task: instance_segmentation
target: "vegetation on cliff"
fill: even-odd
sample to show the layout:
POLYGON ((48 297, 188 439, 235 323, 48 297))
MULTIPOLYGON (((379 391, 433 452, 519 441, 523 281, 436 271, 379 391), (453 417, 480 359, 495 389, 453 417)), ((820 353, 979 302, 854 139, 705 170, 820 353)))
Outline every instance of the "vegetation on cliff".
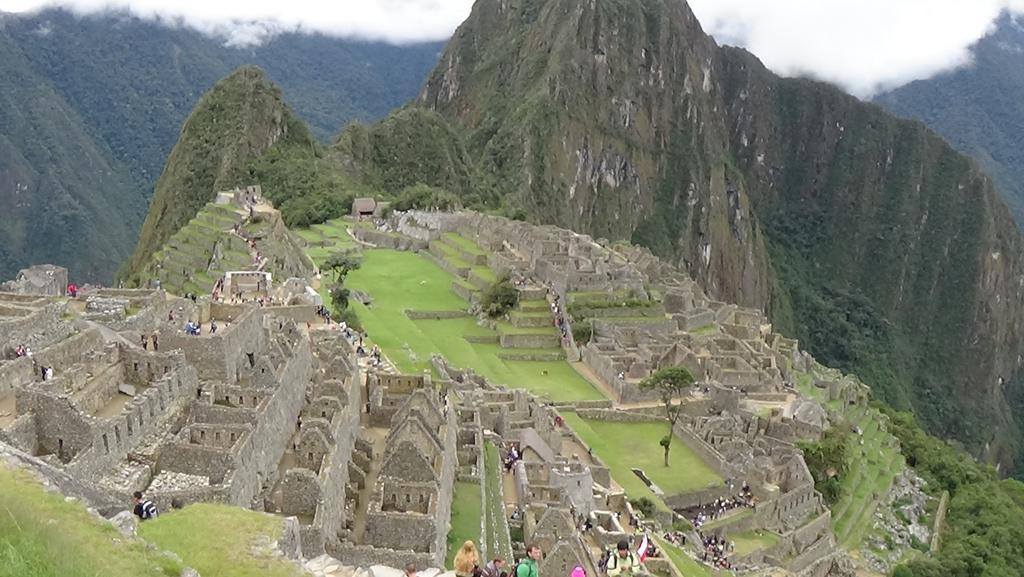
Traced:
POLYGON ((4 79, 0 89, 0 206, 8 210, 0 218, 0 279, 10 279, 20 267, 46 262, 67 266, 76 280, 109 283, 119 265, 131 254, 156 182, 189 112, 216 81, 243 64, 258 64, 281 88, 283 95, 319 141, 328 142, 351 120, 377 120, 415 95, 441 47, 439 43, 398 45, 296 33, 282 34, 258 46, 238 48, 184 26, 169 26, 115 11, 84 17, 59 8, 28 13, 0 15, 0 70, 4 79))
MULTIPOLYGON (((160 177, 135 251, 124 276, 131 277, 166 240, 192 218, 207 203, 213 200, 217 191, 253 184, 255 165, 268 150, 275 147, 282 148, 280 154, 299 160, 315 155, 317 145, 302 122, 293 116, 284 103, 279 89, 256 67, 247 66, 239 69, 215 85, 200 101, 189 117, 160 177)), ((285 171, 285 166, 268 161, 262 165, 264 177, 285 171)), ((271 197, 283 202, 293 189, 281 187, 271 197)), ((291 175, 301 169, 288 167, 287 174, 291 175)))

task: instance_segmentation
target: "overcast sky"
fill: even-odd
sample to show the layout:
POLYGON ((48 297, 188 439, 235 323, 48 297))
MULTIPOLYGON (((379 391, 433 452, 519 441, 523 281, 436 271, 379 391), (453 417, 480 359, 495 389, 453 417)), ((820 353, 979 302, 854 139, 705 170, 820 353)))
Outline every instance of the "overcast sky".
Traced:
MULTIPOLYGON (((706 30, 720 42, 745 46, 776 72, 786 75, 805 74, 835 82, 860 97, 969 62, 968 46, 984 35, 1004 8, 1024 13, 1024 0, 690 0, 690 4, 706 30)), ((195 0, 0 0, 0 11, 24 11, 55 3, 84 12, 95 12, 111 6, 126 7, 137 15, 175 20, 218 35, 235 44, 255 43, 277 31, 301 29, 336 35, 382 39, 396 42, 446 39, 469 12, 473 0, 195 0)))

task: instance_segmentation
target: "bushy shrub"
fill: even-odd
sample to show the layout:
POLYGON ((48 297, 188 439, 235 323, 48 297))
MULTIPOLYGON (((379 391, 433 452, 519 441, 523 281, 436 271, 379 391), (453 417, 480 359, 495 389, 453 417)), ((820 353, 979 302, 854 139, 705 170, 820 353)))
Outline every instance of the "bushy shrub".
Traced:
POLYGON ((641 497, 637 499, 630 499, 629 501, 633 508, 640 511, 646 517, 651 517, 654 513, 656 508, 654 503, 649 497, 641 497))
POLYGON ((517 305, 519 297, 519 293, 513 284, 509 276, 505 274, 484 291, 481 297, 481 307, 483 312, 490 318, 497 318, 506 314, 517 305))
POLYGON ((572 331, 573 338, 577 346, 582 346, 590 342, 593 336, 593 326, 588 322, 578 322, 573 324, 572 331))
POLYGON ((401 191, 391 206, 395 210, 403 211, 410 210, 427 210, 435 208, 441 210, 453 210, 461 206, 457 196, 443 189, 422 184, 417 184, 406 188, 401 191))

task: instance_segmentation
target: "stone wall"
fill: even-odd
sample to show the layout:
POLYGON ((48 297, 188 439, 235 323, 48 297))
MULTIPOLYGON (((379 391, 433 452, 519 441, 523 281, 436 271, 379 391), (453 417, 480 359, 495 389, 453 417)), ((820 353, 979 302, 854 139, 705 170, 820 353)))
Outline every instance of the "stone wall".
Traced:
POLYGON ((52 344, 63 340, 73 333, 74 327, 72 323, 62 318, 66 307, 64 303, 52 302, 24 316, 0 316, 0 357, 8 350, 24 344, 34 351, 39 351, 52 344))
MULTIPOLYGON (((160 345, 162 350, 182 350, 187 358, 196 368, 201 380, 235 381, 244 367, 248 366, 246 353, 254 353, 264 350, 264 333, 262 329, 262 311, 249 307, 238 309, 239 316, 232 316, 233 322, 228 326, 223 326, 216 335, 189 336, 178 330, 170 331, 160 330, 160 345)), ((211 306, 211 312, 216 317, 214 309, 218 307, 211 306)))

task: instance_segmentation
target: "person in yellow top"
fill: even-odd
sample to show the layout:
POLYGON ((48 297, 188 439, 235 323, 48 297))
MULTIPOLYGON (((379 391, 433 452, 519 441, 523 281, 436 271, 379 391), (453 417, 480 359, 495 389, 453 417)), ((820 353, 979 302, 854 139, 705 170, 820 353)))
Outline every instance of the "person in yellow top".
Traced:
POLYGON ((453 561, 454 569, 457 577, 473 577, 475 572, 479 570, 479 555, 473 541, 467 540, 457 552, 453 561))
POLYGON ((630 548, 627 540, 620 540, 617 545, 616 553, 611 555, 606 566, 606 572, 609 577, 631 577, 641 572, 640 562, 635 553, 630 548))

